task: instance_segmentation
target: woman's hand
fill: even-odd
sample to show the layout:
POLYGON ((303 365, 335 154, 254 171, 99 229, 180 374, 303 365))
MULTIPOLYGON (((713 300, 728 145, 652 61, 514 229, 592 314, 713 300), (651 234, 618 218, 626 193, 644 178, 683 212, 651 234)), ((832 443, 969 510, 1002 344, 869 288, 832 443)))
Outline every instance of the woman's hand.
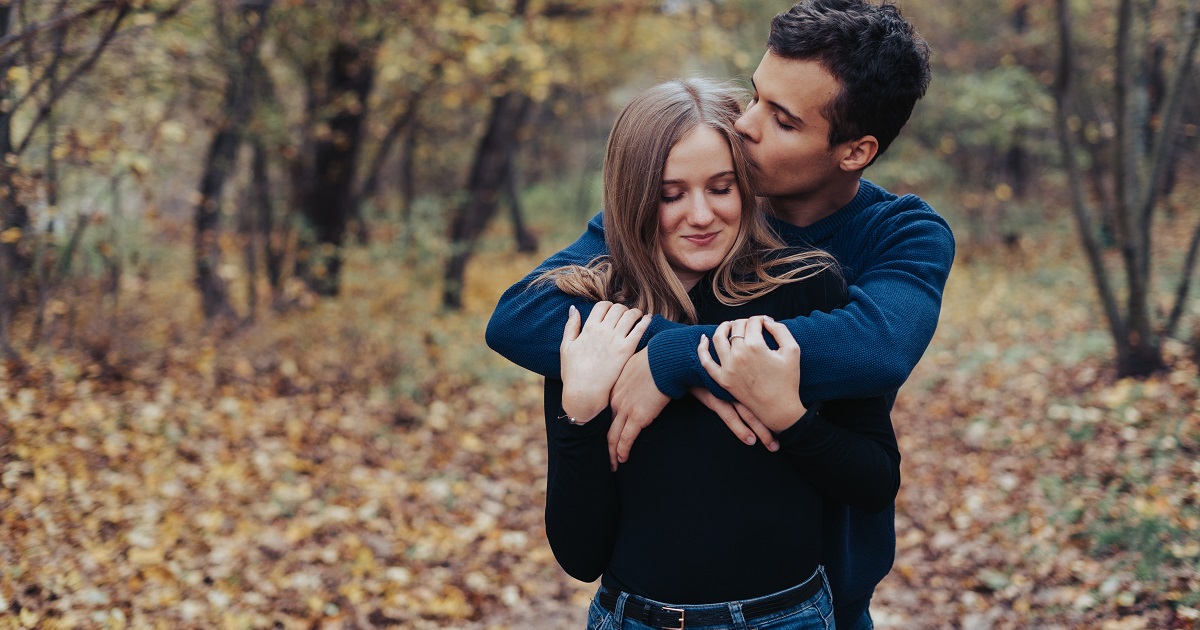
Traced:
POLYGON ((561 366, 561 378, 564 384, 562 403, 564 413, 581 423, 591 420, 608 406, 611 391, 628 359, 633 355, 643 334, 652 319, 637 309, 629 309, 623 305, 603 301, 597 303, 581 328, 581 317, 575 306, 571 307, 560 348, 561 366))
POLYGON ((712 342, 720 364, 710 357, 708 337, 702 336, 698 349, 701 363, 710 376, 747 408, 773 432, 778 433, 793 425, 806 412, 798 393, 800 378, 800 349, 787 327, 767 317, 757 316, 748 319, 722 323, 715 332, 712 342), (763 335, 764 326, 775 339, 779 349, 773 350, 769 348, 763 335))

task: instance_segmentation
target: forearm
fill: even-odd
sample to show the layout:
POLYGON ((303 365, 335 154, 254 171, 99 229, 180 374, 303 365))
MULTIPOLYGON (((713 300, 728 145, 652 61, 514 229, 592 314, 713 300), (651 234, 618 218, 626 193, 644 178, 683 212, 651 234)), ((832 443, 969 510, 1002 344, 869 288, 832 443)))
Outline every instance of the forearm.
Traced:
MULTIPOLYGON (((486 342, 489 347, 517 365, 544 376, 558 378, 561 373, 560 347, 563 339, 563 326, 567 319, 569 307, 575 306, 585 320, 595 304, 591 299, 565 294, 553 282, 535 283, 546 271, 569 265, 587 265, 598 257, 607 254, 601 215, 596 215, 588 224, 587 229, 574 243, 550 257, 524 278, 504 292, 490 318, 486 331, 486 342)), ((680 325, 656 315, 644 334, 641 345, 660 331, 680 325)))
POLYGON ((873 512, 881 511, 893 503, 900 484, 900 455, 887 411, 887 402, 881 398, 829 401, 809 410, 796 424, 778 435, 782 454, 809 477, 811 483, 828 499, 873 512))
POLYGON ((569 575, 583 581, 592 581, 601 575, 607 566, 615 540, 619 505, 615 475, 609 467, 606 433, 613 418, 607 410, 583 426, 573 426, 560 419, 561 407, 555 402, 561 394, 561 382, 547 378, 545 409, 549 458, 548 465, 546 510, 545 514, 547 538, 558 562, 569 575))
POLYGON ((504 292, 492 314, 486 330, 486 341, 489 347, 511 361, 536 373, 557 378, 561 372, 559 351, 569 307, 574 304, 586 318, 595 302, 564 293, 553 283, 533 283, 546 271, 568 265, 585 265, 606 252, 602 227, 597 219, 593 219, 583 234, 574 243, 550 257, 524 278, 504 292))
POLYGON ((851 302, 829 313, 815 312, 806 317, 796 318, 784 322, 802 348, 800 394, 805 401, 863 398, 886 395, 900 388, 924 353, 935 331, 940 309, 940 295, 925 294, 920 300, 914 298, 907 309, 896 303, 886 307, 870 299, 859 287, 850 287, 851 302))

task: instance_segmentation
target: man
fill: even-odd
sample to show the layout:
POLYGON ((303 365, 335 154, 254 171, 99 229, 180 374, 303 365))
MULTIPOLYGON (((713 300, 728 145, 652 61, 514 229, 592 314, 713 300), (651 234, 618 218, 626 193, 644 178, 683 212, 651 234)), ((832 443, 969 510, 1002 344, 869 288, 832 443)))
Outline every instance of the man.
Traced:
MULTIPOLYGON (((954 256, 953 236, 946 222, 916 196, 898 197, 861 178, 863 170, 890 146, 929 84, 928 47, 893 5, 873 5, 865 0, 804 0, 774 18, 766 52, 753 77, 754 97, 736 126, 758 168, 772 224, 788 244, 816 246, 834 255, 842 265, 851 300, 844 309, 783 321, 801 347, 801 394, 804 402, 885 395, 892 398, 923 354, 936 328, 942 293, 954 256)), ((730 397, 705 373, 696 350, 702 334, 712 337, 715 326, 684 326, 655 316, 646 334, 647 345, 627 363, 611 395, 614 420, 609 436, 615 462, 627 459, 635 435, 655 418, 669 400, 692 392, 721 413, 733 431, 751 445, 757 437, 773 448, 771 434, 752 417, 738 419, 712 397, 730 397)), ((488 325, 487 344, 513 362, 541 374, 557 376, 563 324, 569 306, 575 305, 586 316, 592 305, 559 292, 552 284, 529 288, 529 283, 547 269, 586 262, 606 253, 599 214, 576 243, 551 257, 503 295, 488 325)), ((827 523, 825 562, 831 581, 838 628, 873 628, 868 608, 875 586, 890 570, 895 550, 894 507, 877 516, 839 505, 827 523)))

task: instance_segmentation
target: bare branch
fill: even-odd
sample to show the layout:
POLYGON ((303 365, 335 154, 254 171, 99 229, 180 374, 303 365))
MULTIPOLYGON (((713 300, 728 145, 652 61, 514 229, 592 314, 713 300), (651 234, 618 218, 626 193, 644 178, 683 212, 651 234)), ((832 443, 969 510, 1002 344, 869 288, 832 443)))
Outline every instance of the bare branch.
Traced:
MULTIPOLYGON (((1071 194, 1071 208, 1077 223, 1082 244, 1114 339, 1121 340, 1125 338, 1126 325, 1119 312, 1116 298, 1108 276, 1082 187, 1082 175, 1075 157, 1075 144, 1068 120, 1068 114, 1073 88, 1071 81, 1073 74, 1073 49, 1068 0, 1056 0, 1061 48, 1054 91, 1056 106, 1055 117, 1059 140, 1071 194)), ((1122 343, 1116 343, 1118 355, 1125 351, 1122 343)))
POLYGON ((53 106, 79 77, 89 71, 116 34, 121 23, 129 13, 131 9, 127 4, 119 8, 116 16, 97 44, 91 55, 77 66, 62 82, 58 84, 57 88, 40 107, 37 115, 31 123, 24 139, 16 145, 15 153, 22 154, 32 139, 38 126, 46 120, 52 110, 53 106))
MULTIPOLYGON (((0 52, 4 51, 13 45, 24 40, 32 38, 43 32, 64 27, 76 21, 85 19, 103 11, 113 8, 124 3, 117 0, 101 0, 93 6, 70 14, 62 14, 32 25, 19 32, 0 38, 0 52)), ((127 4, 124 10, 128 10, 127 4)))
POLYGON ((1170 81, 1153 151, 1151 165, 1151 172, 1140 205, 1140 219, 1148 230, 1150 217, 1162 186, 1162 180, 1166 173, 1172 146, 1176 139, 1174 129, 1182 113, 1185 92, 1195 64, 1196 51, 1200 42, 1200 13, 1197 6, 1197 0, 1191 0, 1183 26, 1180 40, 1182 45, 1177 55, 1174 71, 1170 81))
POLYGON ((1167 322, 1164 328, 1163 335, 1167 337, 1173 336, 1174 332, 1178 325, 1183 313, 1190 287, 1190 282, 1200 248, 1200 225, 1199 223, 1193 233, 1182 270, 1180 280, 1176 291, 1175 302, 1167 322))

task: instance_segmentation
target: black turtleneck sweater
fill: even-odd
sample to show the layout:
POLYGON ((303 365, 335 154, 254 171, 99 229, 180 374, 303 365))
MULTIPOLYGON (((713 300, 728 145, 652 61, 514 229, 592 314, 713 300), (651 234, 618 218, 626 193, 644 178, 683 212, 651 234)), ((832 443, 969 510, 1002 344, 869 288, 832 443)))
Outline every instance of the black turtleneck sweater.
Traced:
MULTIPOLYGON (((698 604, 759 597, 799 584, 811 575, 822 558, 823 522, 827 502, 881 512, 892 505, 899 486, 899 452, 889 416, 889 404, 883 397, 818 403, 778 437, 782 449, 775 453, 740 442, 719 417, 690 395, 674 401, 637 437, 627 462, 610 472, 606 436, 613 417, 609 409, 581 427, 560 421, 562 382, 548 377, 544 390, 549 453, 546 524, 550 544, 561 567, 578 580, 591 581, 602 574, 604 586, 672 604, 698 604)), ((703 281, 691 292, 701 324, 766 314, 778 320, 836 308, 846 301, 841 279, 827 271, 816 278, 787 285, 737 308, 720 304, 703 281)))

